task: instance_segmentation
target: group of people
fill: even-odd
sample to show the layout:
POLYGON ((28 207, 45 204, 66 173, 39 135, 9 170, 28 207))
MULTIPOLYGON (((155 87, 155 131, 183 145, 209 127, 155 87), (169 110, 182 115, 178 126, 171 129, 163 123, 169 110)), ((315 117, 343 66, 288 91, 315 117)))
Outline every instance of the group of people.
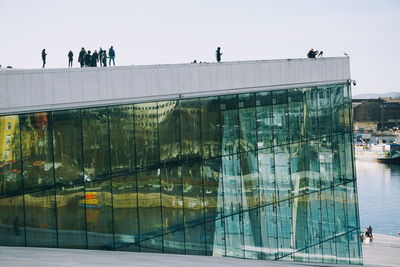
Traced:
POLYGON ((373 240, 372 227, 369 225, 365 230, 365 232, 361 232, 361 242, 365 242, 363 241, 367 240, 367 243, 374 241, 373 240))
MULTIPOLYGON (((78 61, 79 62, 81 67, 97 67, 98 61, 100 64, 100 66, 105 67, 107 66, 107 58, 109 59, 109 63, 108 63, 111 67, 111 62, 115 67, 115 51, 113 47, 114 46, 111 46, 108 51, 108 56, 106 50, 102 50, 101 46, 98 53, 96 49, 92 54, 90 50, 86 51, 83 46, 79 52, 78 61)), ((70 50, 67 55, 68 57, 68 67, 72 67, 73 65, 73 59, 74 55, 72 51, 70 50)), ((46 62, 47 52, 46 54, 46 49, 43 49, 41 54, 43 63, 42 68, 45 68, 46 62)))

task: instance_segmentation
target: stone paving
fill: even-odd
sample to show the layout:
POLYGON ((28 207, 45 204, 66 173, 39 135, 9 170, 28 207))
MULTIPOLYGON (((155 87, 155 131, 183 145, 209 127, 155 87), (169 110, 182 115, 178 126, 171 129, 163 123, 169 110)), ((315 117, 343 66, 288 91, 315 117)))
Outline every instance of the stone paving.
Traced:
MULTIPOLYGON (((204 266, 211 267, 266 266, 294 267, 315 266, 339 266, 344 267, 356 265, 338 265, 315 263, 304 263, 273 261, 251 260, 238 259, 222 257, 214 257, 181 255, 146 253, 123 252, 107 251, 86 250, 64 249, 36 248, 27 247, 0 247, 0 267, 11 267, 90 267, 94 266, 98 267, 103 266, 123 267, 132 266, 153 267, 157 266, 174 267, 197 267, 204 266)), ((370 244, 363 244, 364 266, 373 267, 400 267, 400 237, 392 237, 378 234, 374 234, 375 240, 370 244)))

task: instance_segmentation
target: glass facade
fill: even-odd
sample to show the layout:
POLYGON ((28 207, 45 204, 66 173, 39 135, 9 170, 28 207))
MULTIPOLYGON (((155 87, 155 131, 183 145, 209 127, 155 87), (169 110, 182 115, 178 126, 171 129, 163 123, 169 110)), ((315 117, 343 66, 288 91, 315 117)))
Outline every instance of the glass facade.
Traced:
POLYGON ((225 256, 254 259, 362 264, 356 183, 353 162, 350 86, 346 83, 329 86, 236 94, 89 108, 0 116, 0 245, 76 248, 225 256))

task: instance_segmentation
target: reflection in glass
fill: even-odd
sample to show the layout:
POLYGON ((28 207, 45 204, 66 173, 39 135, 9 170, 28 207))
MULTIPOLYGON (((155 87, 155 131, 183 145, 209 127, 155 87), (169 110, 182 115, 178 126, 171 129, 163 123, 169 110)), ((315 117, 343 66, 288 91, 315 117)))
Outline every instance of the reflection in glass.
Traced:
POLYGON ((83 181, 82 143, 82 134, 81 115, 81 111, 77 109, 64 111, 57 111, 53 112, 53 133, 54 155, 55 177, 56 182, 59 183, 68 185, 81 182, 83 181))

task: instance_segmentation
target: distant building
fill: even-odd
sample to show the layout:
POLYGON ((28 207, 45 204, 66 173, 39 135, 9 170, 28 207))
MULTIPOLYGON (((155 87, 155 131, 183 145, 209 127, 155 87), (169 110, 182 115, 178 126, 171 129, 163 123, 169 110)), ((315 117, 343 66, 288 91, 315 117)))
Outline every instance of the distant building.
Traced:
POLYGON ((377 99, 361 100, 361 104, 354 104, 358 100, 353 100, 353 120, 354 129, 360 131, 382 131, 392 129, 398 129, 400 126, 400 103, 396 101, 392 101, 391 99, 382 99, 377 99))

